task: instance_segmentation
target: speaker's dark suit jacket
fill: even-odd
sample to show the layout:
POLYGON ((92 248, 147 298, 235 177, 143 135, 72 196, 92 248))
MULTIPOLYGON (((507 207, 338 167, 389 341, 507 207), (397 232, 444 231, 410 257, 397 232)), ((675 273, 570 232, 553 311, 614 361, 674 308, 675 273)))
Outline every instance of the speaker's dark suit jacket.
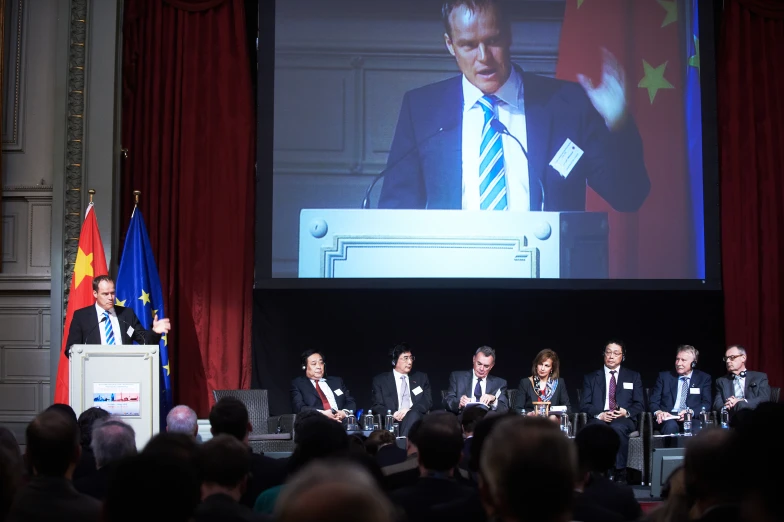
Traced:
MULTIPOLYGON (((377 375, 372 382, 372 412, 384 414, 388 409, 394 413, 400 409, 394 373, 390 371, 377 375)), ((424 415, 431 409, 433 404, 430 384, 426 373, 411 371, 408 376, 409 384, 409 391, 412 403, 411 410, 424 415), (422 393, 415 394, 414 389, 422 387, 422 393)))
MULTIPOLYGON (((305 376, 300 376, 291 381, 291 391, 290 389, 293 412, 298 413, 303 411, 315 409, 322 410, 323 408, 322 402, 316 390, 313 382, 305 376)), ((338 410, 352 410, 356 411, 356 403, 343 381, 340 377, 329 376, 324 378, 328 386, 333 392, 338 410), (336 390, 340 390, 342 394, 337 396, 336 390)))
MULTIPOLYGON (((749 408, 756 408, 760 403, 770 401, 771 399, 771 392, 767 376, 764 372, 751 371, 747 371, 744 393, 746 401, 742 401, 737 403, 734 410, 749 408)), ((734 381, 730 379, 728 375, 725 375, 716 379, 715 384, 715 390, 713 406, 714 410, 720 411, 728 398, 735 395, 734 388, 734 381)))
MULTIPOLYGON (((515 408, 518 410, 524 408, 528 411, 534 409, 533 402, 541 400, 533 386, 532 379, 525 378, 520 381, 517 395, 515 401, 515 408)), ((551 406, 566 406, 567 410, 567 414, 571 414, 572 410, 564 378, 559 378, 557 386, 551 400, 551 406)))
MULTIPOLYGON (((471 383, 473 378, 473 371, 457 371, 450 374, 448 391, 442 402, 445 409, 454 413, 460 413, 459 403, 463 394, 475 402, 474 391, 471 387, 471 383)), ((491 409, 503 413, 508 411, 509 407, 507 395, 507 381, 499 377, 488 375, 486 379, 485 393, 495 395, 500 391, 495 402, 492 404, 491 409)))
MULTIPOLYGON (((650 397, 650 410, 653 414, 658 411, 672 412, 674 408, 680 386, 679 377, 675 371, 660 372, 650 397)), ((710 412, 711 406, 711 377, 705 372, 696 369, 692 371, 686 402, 687 407, 698 413, 703 407, 710 412)))
MULTIPOLYGON (((101 344, 101 330, 104 326, 99 324, 95 304, 75 311, 70 327, 65 349, 66 356, 70 356, 70 348, 75 344, 101 344)), ((113 332, 116 338, 119 334, 122 339, 122 344, 133 344, 134 340, 137 344, 158 344, 162 336, 150 330, 145 330, 132 309, 120 306, 114 306, 121 332, 113 332), (129 327, 133 328, 132 336, 127 335, 129 327)))
MULTIPOLYGON (((643 394, 641 377, 638 373, 621 366, 619 373, 616 377, 617 384, 616 389, 616 402, 618 406, 624 408, 629 414, 629 418, 636 423, 637 416, 643 411, 643 394), (633 389, 626 389, 623 383, 630 383, 633 389)), ((604 367, 598 371, 585 375, 582 394, 580 411, 594 417, 604 411, 604 405, 606 397, 606 387, 605 372, 604 367)))
MULTIPOLYGON (((585 211, 586 186, 590 186, 618 211, 637 212, 650 191, 650 183, 643 160, 643 146, 638 130, 630 117, 624 127, 611 133, 579 84, 526 73, 514 66, 522 76, 527 134, 527 148, 531 209, 541 210, 544 191, 544 211, 585 211), (585 153, 565 179, 549 164, 568 138, 585 153)), ((420 209, 462 209, 462 126, 463 104, 462 75, 410 91, 405 94, 388 160, 389 169, 386 173, 379 202, 379 208, 420 209)))

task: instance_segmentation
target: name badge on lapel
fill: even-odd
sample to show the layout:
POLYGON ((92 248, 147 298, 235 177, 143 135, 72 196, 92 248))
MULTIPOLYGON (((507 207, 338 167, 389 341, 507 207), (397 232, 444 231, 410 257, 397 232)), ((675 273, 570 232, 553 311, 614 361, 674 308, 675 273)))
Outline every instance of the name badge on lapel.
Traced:
POLYGON ((340 389, 336 389, 332 391, 335 396, 342 396, 343 394, 342 390, 340 389))
POLYGON ((419 386, 418 386, 412 390, 412 392, 414 395, 418 395, 422 393, 423 391, 421 387, 419 386))
POLYGON ((623 389, 632 390, 633 388, 633 383, 629 382, 624 382, 623 385, 623 389))
POLYGON ((690 387, 689 393, 692 395, 700 395, 701 391, 700 388, 698 388, 692 387, 691 389, 690 387))
POLYGON ((134 331, 135 331, 132 326, 129 326, 127 332, 128 337, 132 338, 134 331))

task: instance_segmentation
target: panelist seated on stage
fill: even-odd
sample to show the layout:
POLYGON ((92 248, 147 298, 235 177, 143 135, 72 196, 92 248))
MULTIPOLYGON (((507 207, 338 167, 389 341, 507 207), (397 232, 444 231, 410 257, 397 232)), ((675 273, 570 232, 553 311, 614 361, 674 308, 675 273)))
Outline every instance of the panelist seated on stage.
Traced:
POLYGON ((659 431, 663 434, 677 434, 680 430, 679 424, 683 422, 687 411, 691 413, 693 422, 700 422, 695 412, 700 412, 704 408, 709 412, 711 408, 711 377, 706 373, 696 369, 699 353, 692 345, 680 345, 677 350, 674 371, 661 372, 658 376, 650 397, 650 410, 653 414, 655 424, 660 426, 659 431))
POLYGON ((292 380, 290 389, 293 412, 298 413, 309 410, 317 410, 329 418, 341 421, 352 411, 356 411, 356 403, 341 378, 333 376, 326 376, 326 368, 325 359, 320 350, 309 349, 301 354, 301 367, 305 374, 292 380))
POLYGON ((392 372, 385 372, 374 377, 372 384, 372 411, 376 414, 384 414, 388 411, 392 412, 394 419, 400 423, 400 436, 406 436, 412 424, 423 416, 431 409, 433 404, 430 384, 426 373, 411 371, 415 358, 408 343, 401 343, 393 348, 390 355, 393 368, 392 372))
POLYGON ((508 401, 506 393, 507 389, 507 381, 501 378, 489 375, 496 361, 496 354, 494 349, 488 346, 483 346, 477 349, 473 357, 473 371, 457 371, 450 374, 448 391, 442 402, 445 409, 454 413, 461 413, 468 403, 481 403, 493 411, 504 413, 509 409, 508 401))
POLYGON ((746 369, 746 363, 747 357, 745 348, 739 345, 732 345, 726 350, 724 358, 728 374, 716 379, 713 406, 714 410, 719 411, 724 407, 733 412, 747 408, 756 408, 760 403, 771 401, 771 391, 767 376, 764 372, 750 371, 746 369))
POLYGON ((159 319, 156 314, 153 319, 152 330, 145 330, 133 310, 133 309, 115 305, 115 283, 108 275, 100 275, 93 280, 93 295, 96 300, 95 304, 75 311, 71 323, 65 349, 65 355, 70 356, 71 346, 80 344, 127 345, 134 343, 143 344, 158 344, 162 335, 167 334, 171 328, 170 320, 166 318, 159 319))
MULTIPOLYGON (((571 406, 565 382, 560 376, 560 363, 557 353, 549 349, 544 349, 538 353, 533 362, 531 377, 521 379, 518 390, 515 407, 519 411, 525 409, 528 415, 536 415, 534 402, 550 402, 550 409, 565 407, 565 414, 571 414, 571 406)), ((558 420, 556 416, 552 415, 551 418, 558 420)))
POLYGON ((643 410, 643 397, 642 382, 639 373, 620 366, 625 360, 625 347, 621 341, 612 341, 606 344, 603 354, 604 358, 604 367, 598 371, 585 375, 584 379, 580 410, 588 415, 588 423, 606 423, 619 435, 621 442, 616 458, 615 478, 625 483, 626 467, 630 434, 637 429, 637 417, 643 410))

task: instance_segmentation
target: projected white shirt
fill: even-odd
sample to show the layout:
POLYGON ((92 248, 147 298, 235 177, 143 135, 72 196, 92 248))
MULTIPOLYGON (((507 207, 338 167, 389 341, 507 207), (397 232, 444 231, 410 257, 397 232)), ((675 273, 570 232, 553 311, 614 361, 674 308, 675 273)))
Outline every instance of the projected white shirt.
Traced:
MULTIPOLYGON (((462 209, 467 210, 480 210, 479 169, 479 153, 484 122, 484 112, 477 102, 484 94, 463 76, 462 82, 464 105, 462 135, 462 209)), ((514 211, 529 211, 530 207, 528 161, 519 145, 509 136, 503 135, 502 140, 506 174, 508 209, 514 211)), ((498 118, 527 150, 527 133, 523 97, 524 90, 522 80, 517 71, 513 68, 509 79, 495 94, 500 100, 496 108, 498 118)))

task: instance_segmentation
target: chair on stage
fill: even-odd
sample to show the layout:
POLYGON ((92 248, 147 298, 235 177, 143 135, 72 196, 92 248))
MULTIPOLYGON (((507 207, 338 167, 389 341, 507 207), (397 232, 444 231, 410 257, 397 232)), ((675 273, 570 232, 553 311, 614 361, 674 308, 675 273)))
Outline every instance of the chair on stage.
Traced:
POLYGON ((255 453, 266 452, 294 452, 294 424, 296 417, 295 413, 269 417, 268 390, 252 389, 254 390, 213 390, 213 395, 216 402, 224 397, 233 397, 241 401, 247 408, 252 430, 249 436, 249 445, 255 453))

